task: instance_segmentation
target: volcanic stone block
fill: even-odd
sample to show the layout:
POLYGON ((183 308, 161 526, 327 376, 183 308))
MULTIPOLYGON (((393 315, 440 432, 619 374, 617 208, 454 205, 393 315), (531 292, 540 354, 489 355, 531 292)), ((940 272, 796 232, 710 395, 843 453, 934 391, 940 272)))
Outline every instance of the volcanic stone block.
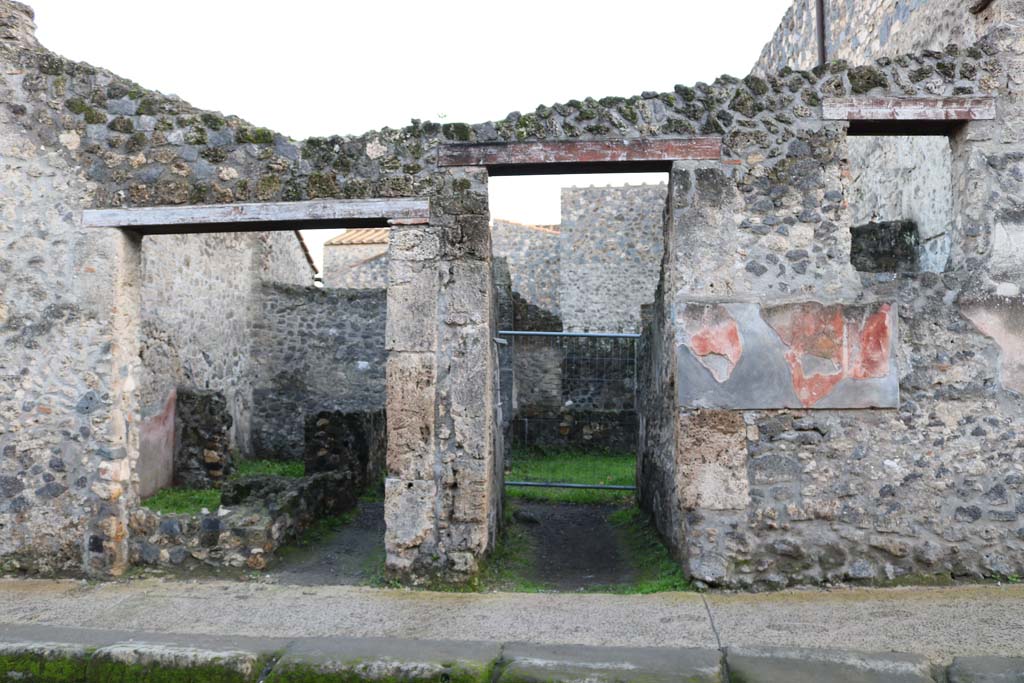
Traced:
POLYGON ((383 411, 346 413, 334 411, 322 411, 307 418, 305 428, 305 474, 332 471, 348 471, 354 474, 359 482, 368 484, 371 460, 379 460, 378 454, 372 452, 375 445, 380 448, 382 444, 374 434, 374 426, 383 420, 383 411))
POLYGON ((178 440, 174 464, 174 481, 176 485, 191 488, 219 487, 222 480, 232 469, 230 445, 230 432, 233 421, 224 393, 189 389, 178 389, 175 417, 178 440))
POLYGON ((959 657, 955 658, 948 672, 949 683, 1019 683, 1024 680, 1024 658, 998 657, 959 657))
POLYGON ((856 270, 864 272, 917 272, 918 268, 918 249, 919 245, 918 226, 912 221, 873 222, 851 228, 851 262, 856 270))
POLYGON ((719 651, 709 649, 683 648, 664 649, 654 648, 591 647, 572 645, 533 645, 513 643, 505 646, 503 654, 508 663, 499 681, 505 683, 640 683, 675 683, 683 681, 698 683, 721 683, 724 679, 719 651))
POLYGON ((732 679, 753 683, 776 683, 783 680, 789 683, 817 683, 823 681, 842 681, 849 683, 934 683, 929 662, 925 657, 893 653, 867 653, 795 648, 745 648, 729 647, 725 658, 732 679))

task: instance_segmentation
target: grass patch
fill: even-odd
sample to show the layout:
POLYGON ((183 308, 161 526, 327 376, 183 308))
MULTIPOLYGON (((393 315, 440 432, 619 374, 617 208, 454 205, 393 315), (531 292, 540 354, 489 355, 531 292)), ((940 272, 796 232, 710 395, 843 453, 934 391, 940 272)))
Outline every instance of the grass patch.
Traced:
MULTIPOLYGON (((199 514, 204 507, 213 512, 219 508, 221 501, 220 490, 211 488, 201 489, 167 488, 142 501, 143 506, 162 514, 199 514)), ((229 479, 237 479, 243 477, 265 475, 299 478, 304 476, 304 463, 296 461, 252 460, 239 460, 229 479)))
POLYGON ((198 514, 204 508, 214 512, 220 505, 221 491, 214 489, 201 489, 167 488, 158 492, 149 498, 142 501, 143 506, 161 514, 198 514))
MULTIPOLYGON (((536 450, 514 449, 510 457, 510 466, 505 475, 506 481, 522 481, 635 486, 636 455, 630 453, 569 450, 536 450)), ((510 498, 530 501, 599 504, 629 504, 634 496, 632 491, 544 488, 506 485, 506 492, 510 498)))
POLYGON ((526 578, 525 575, 532 566, 535 550, 526 530, 513 519, 514 508, 512 504, 506 504, 504 508, 504 522, 500 537, 492 553, 483 560, 477 584, 474 589, 484 591, 541 592, 544 586, 526 578))
POLYGON ((303 462, 299 461, 253 460, 241 460, 236 462, 236 467, 230 478, 237 478, 249 476, 259 476, 266 475, 299 478, 305 476, 305 467, 303 462))
POLYGON ((668 549, 663 543, 647 514, 638 508, 631 507, 617 510, 607 518, 621 535, 621 540, 639 574, 638 579, 634 582, 629 584, 595 587, 592 592, 605 592, 625 594, 646 594, 659 592, 692 590, 692 586, 685 577, 679 563, 673 559, 668 549))

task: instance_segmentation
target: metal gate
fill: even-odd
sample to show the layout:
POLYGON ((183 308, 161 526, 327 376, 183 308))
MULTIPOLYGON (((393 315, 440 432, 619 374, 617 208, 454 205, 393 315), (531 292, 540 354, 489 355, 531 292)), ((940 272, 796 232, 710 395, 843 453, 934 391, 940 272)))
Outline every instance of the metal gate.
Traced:
POLYGON ((633 466, 637 441, 637 334, 500 331, 499 336, 505 343, 501 353, 503 382, 511 382, 511 392, 503 391, 504 399, 512 404, 511 416, 506 425, 510 452, 506 455, 509 474, 506 486, 635 490, 633 466), (625 479, 625 463, 630 463, 628 483, 625 479))

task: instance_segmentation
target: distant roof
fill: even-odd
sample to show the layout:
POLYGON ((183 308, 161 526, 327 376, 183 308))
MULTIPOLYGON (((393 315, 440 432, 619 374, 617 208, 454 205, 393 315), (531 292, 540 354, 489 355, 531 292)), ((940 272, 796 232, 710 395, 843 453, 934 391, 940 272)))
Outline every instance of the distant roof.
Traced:
POLYGON ((324 243, 324 246, 349 245, 362 245, 387 244, 388 240, 389 228, 366 228, 362 229, 348 229, 337 236, 324 243))

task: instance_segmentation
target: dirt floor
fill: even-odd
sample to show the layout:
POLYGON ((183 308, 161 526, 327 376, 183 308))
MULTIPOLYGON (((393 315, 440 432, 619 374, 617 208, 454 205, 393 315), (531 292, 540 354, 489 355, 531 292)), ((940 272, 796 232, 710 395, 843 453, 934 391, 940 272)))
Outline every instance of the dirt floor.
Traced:
POLYGON ((579 591, 598 587, 631 584, 637 579, 637 568, 631 561, 630 553, 623 545, 620 530, 609 524, 608 517, 617 510, 618 506, 555 503, 517 502, 512 522, 522 531, 532 553, 532 562, 525 563, 522 573, 525 580, 546 588, 562 591, 579 591))
MULTIPOLYGON (((543 590, 578 591, 629 585, 635 582, 641 569, 625 545, 622 530, 609 523, 609 516, 621 506, 516 501, 509 531, 519 540, 509 551, 516 555, 511 563, 514 571, 504 574, 500 584, 491 588, 513 588, 517 585, 534 586, 543 590)), ((288 585, 312 586, 321 585, 371 585, 381 580, 384 555, 383 538, 385 530, 383 503, 360 501, 354 520, 306 547, 291 547, 264 575, 270 582, 288 585)))
POLYGON ((384 555, 384 503, 360 501, 354 518, 351 522, 328 534, 321 540, 307 547, 289 549, 265 575, 267 579, 280 584, 309 586, 320 585, 364 585, 372 583, 378 578, 383 567, 384 555))

